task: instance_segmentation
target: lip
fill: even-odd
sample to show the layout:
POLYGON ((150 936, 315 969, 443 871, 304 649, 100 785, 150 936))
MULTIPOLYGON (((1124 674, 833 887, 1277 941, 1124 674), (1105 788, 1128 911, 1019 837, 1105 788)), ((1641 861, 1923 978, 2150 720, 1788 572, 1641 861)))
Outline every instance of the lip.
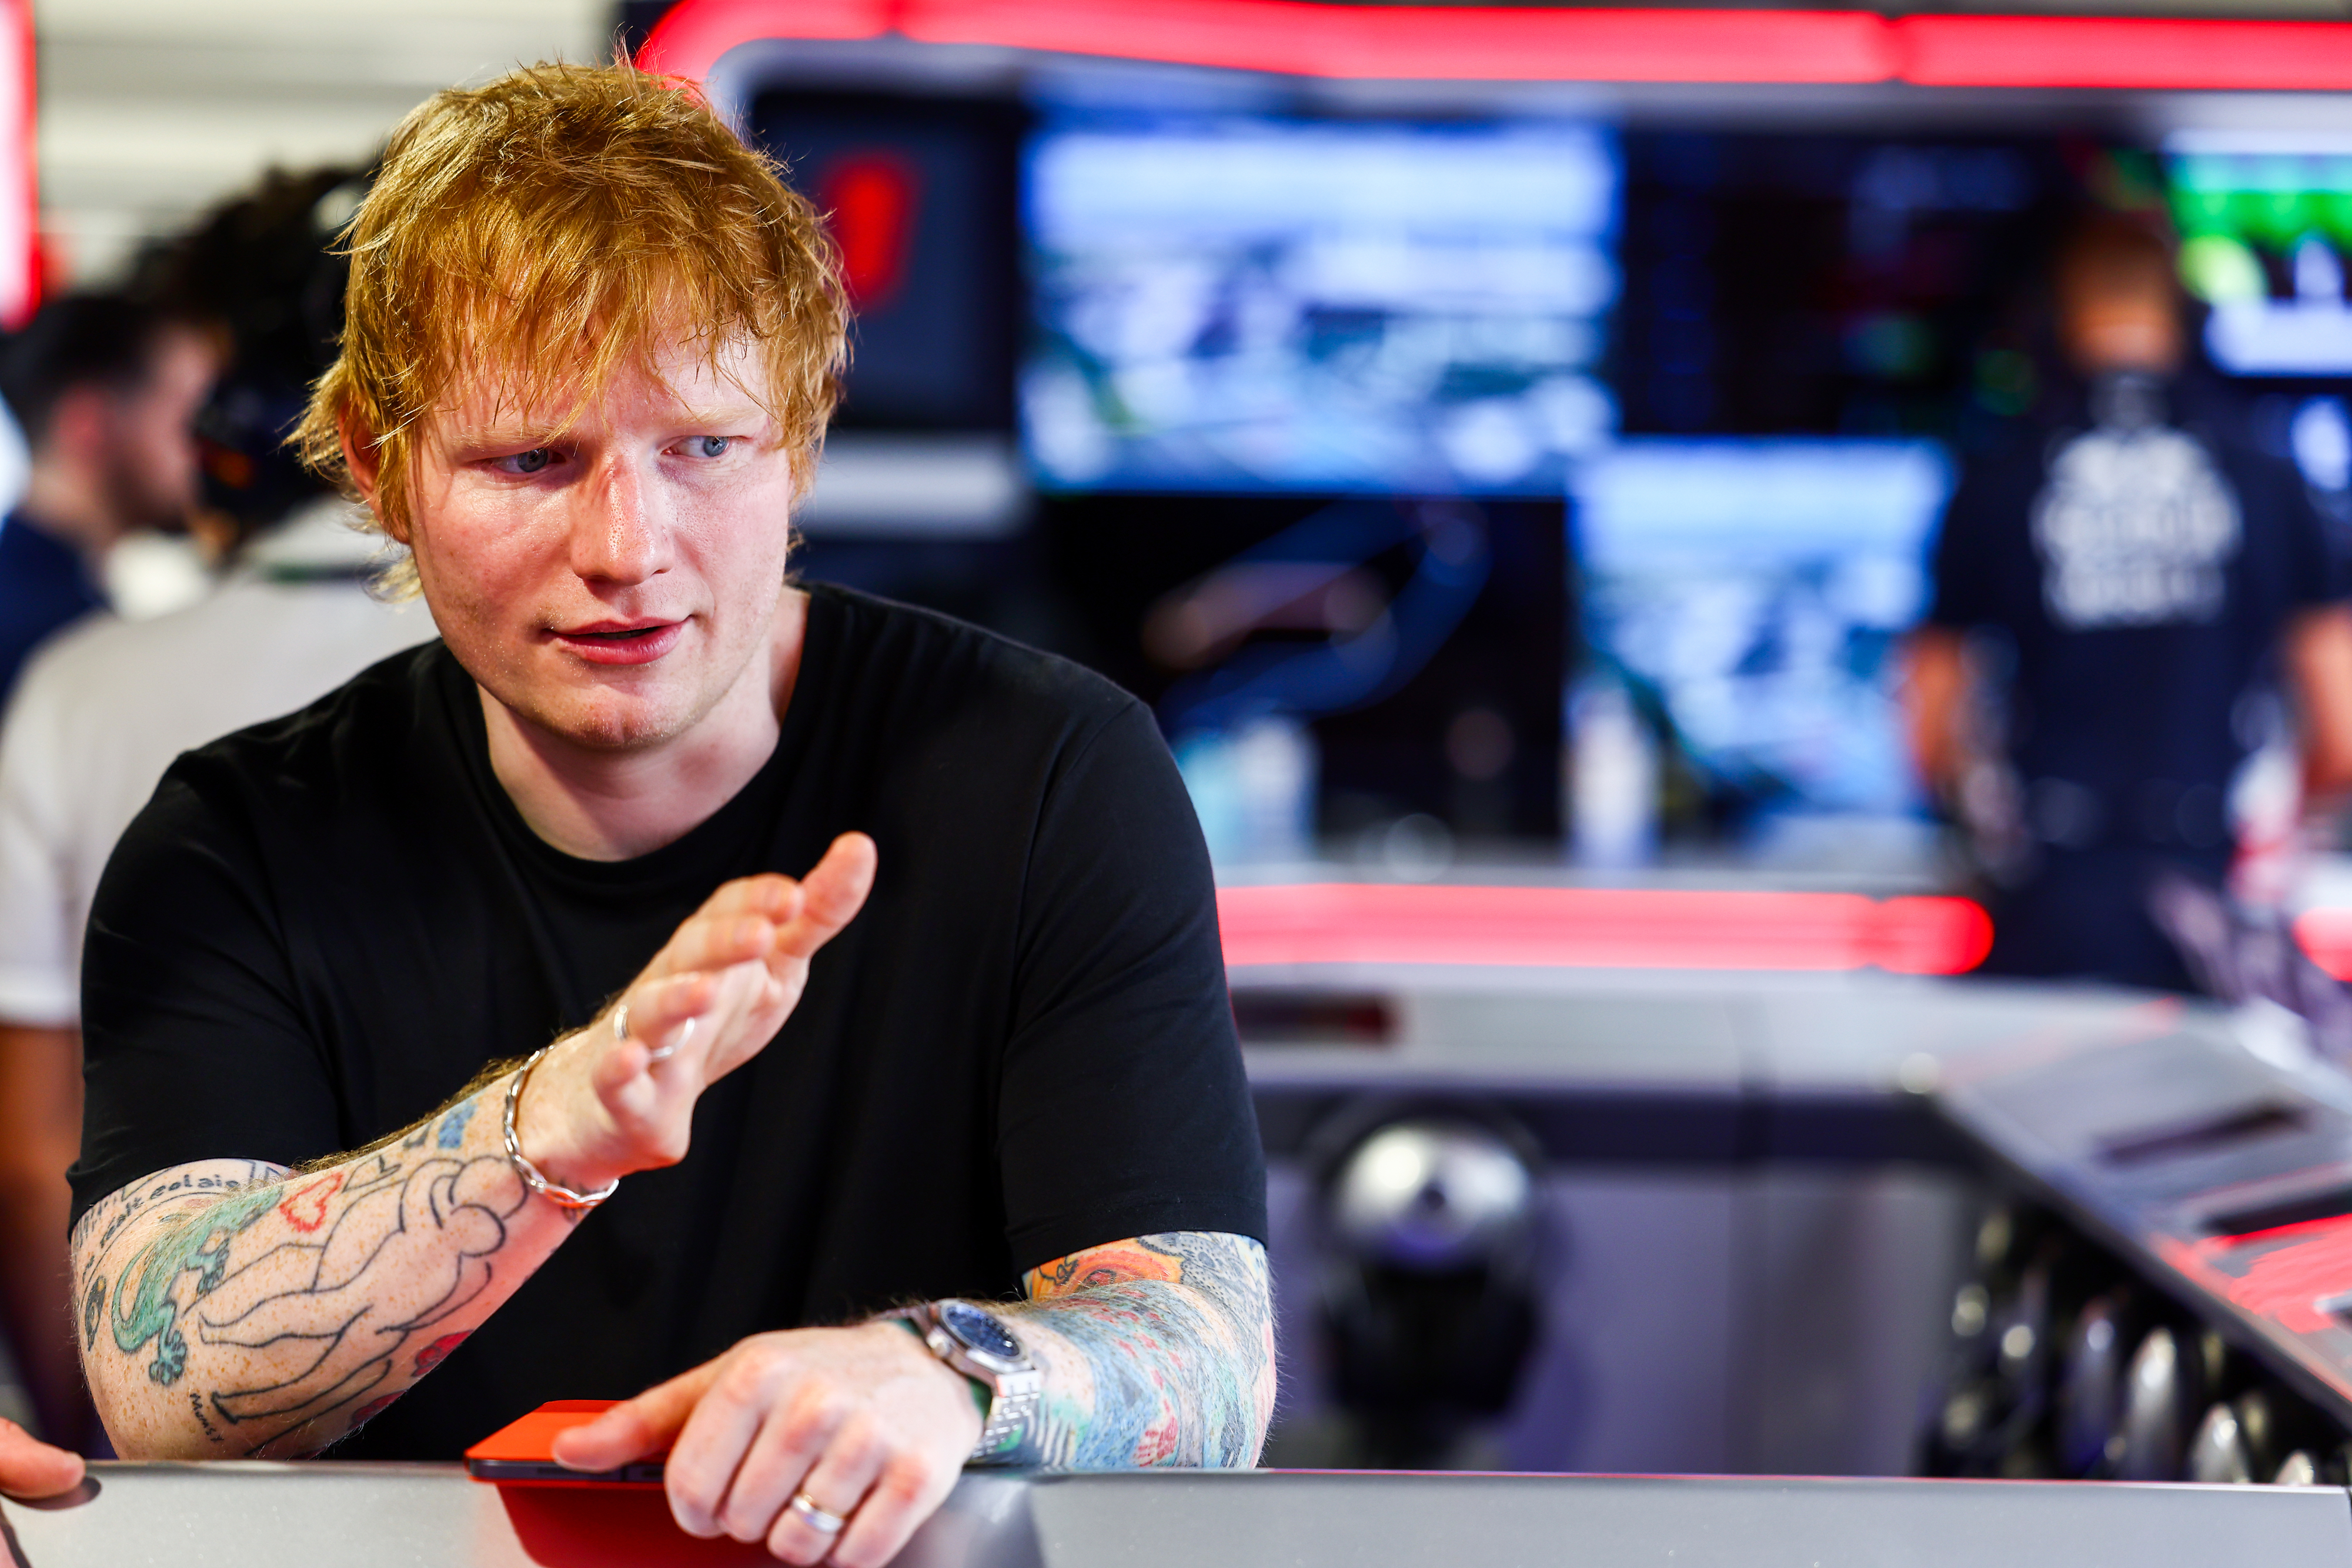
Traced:
POLYGON ((687 622, 641 619, 635 620, 608 620, 550 631, 550 640, 588 664, 620 666, 646 664, 659 659, 673 650, 683 636, 687 622))

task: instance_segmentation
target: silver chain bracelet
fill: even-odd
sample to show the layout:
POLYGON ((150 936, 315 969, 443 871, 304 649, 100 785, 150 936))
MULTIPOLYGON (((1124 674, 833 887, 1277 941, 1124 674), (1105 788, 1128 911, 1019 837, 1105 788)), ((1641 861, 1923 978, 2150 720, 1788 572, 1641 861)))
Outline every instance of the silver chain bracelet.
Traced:
POLYGON ((556 1047, 552 1042, 533 1053, 520 1067, 506 1096, 501 1124, 505 1152, 520 1180, 529 1190, 568 1210, 589 1210, 602 1204, 616 1191, 620 1181, 616 1177, 594 1192, 582 1193, 547 1178, 520 1150, 516 1127, 518 1108, 523 1089, 539 1062, 556 1047))

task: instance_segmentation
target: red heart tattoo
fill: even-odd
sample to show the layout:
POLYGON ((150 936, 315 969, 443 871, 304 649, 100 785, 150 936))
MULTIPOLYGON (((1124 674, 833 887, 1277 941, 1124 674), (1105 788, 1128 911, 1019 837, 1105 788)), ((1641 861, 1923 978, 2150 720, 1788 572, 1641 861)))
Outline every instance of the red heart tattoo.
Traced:
POLYGON ((296 1187, 278 1207, 278 1210, 289 1224, 298 1230, 306 1233, 315 1232, 325 1222, 327 1203, 344 1183, 345 1173, 335 1170, 296 1187))

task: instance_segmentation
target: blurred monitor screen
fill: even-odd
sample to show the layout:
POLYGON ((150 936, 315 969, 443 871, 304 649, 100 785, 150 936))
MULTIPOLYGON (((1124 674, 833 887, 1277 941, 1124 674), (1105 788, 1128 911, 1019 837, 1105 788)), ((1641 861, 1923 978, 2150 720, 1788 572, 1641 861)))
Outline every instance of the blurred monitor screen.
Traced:
POLYGON ((753 100, 750 123, 755 141, 787 163, 793 182, 828 217, 856 316, 839 423, 845 428, 927 431, 1005 428, 1015 334, 1005 301, 1014 292, 1013 184, 1020 116, 1012 106, 983 101, 792 89, 762 93, 753 100))
POLYGON ((1219 117, 1121 122, 1061 119, 1035 132, 1026 152, 1024 214, 1035 319, 1019 389, 1024 444, 1040 484, 1059 490, 1380 492, 1465 495, 1558 495, 1569 461, 1612 434, 1614 406, 1593 372, 1618 282, 1612 255, 1620 175, 1612 139, 1583 124, 1520 121, 1466 125, 1219 117))
POLYGON ((2326 377, 2352 373, 2352 312, 2346 301, 2347 256, 2352 256, 2352 136, 2314 140, 2270 133, 2203 131, 2173 135, 2165 143, 2169 203, 2182 240, 2180 262, 2185 285, 2213 307, 2207 324, 2207 347, 2215 363, 2225 371, 2252 376, 2326 377))
POLYGON ((1585 575, 1586 632, 1596 654, 1659 706, 1708 790, 1759 811, 1900 814, 1917 803, 1891 691, 1893 643, 1925 607, 1925 550, 1950 487, 1949 465, 1940 445, 1924 441, 1805 438, 1635 438, 1578 467, 1571 487, 1579 553, 1585 575))

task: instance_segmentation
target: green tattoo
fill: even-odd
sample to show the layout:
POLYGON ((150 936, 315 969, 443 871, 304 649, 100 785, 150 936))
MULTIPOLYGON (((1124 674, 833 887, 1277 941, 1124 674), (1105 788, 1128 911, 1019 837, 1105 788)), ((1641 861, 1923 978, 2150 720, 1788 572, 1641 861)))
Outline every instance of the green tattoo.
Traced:
POLYGON ((152 1340, 156 1352, 147 1369, 151 1380, 165 1385, 177 1382, 184 1369, 189 1347, 176 1322, 181 1308, 171 1294, 181 1274, 196 1272, 195 1296, 200 1298, 217 1286, 226 1273, 229 1242, 269 1211, 278 1194, 273 1186, 227 1194, 197 1212, 167 1222, 162 1234, 134 1259, 116 1281, 111 1327, 115 1343, 125 1354, 134 1354, 152 1340))

